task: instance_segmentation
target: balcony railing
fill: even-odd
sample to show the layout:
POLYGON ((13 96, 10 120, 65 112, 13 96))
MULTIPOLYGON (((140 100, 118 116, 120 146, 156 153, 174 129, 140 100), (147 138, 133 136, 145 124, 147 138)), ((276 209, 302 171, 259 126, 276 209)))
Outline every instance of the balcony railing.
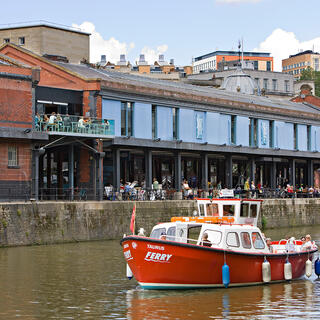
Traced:
POLYGON ((35 116, 35 127, 36 131, 52 133, 53 134, 65 133, 68 134, 84 134, 93 135, 114 136, 115 132, 115 124, 114 120, 101 119, 70 115, 57 115, 53 117, 48 115, 47 118, 43 115, 40 119, 35 116))

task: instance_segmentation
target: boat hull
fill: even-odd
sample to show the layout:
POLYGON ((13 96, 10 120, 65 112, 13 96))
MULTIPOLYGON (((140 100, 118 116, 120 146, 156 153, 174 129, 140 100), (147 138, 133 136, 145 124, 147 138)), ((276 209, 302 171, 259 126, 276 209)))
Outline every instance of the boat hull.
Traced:
POLYGON ((170 241, 153 239, 143 237, 129 236, 121 240, 125 258, 135 278, 143 289, 185 289, 219 287, 223 287, 222 278, 222 267, 225 263, 229 266, 230 274, 230 282, 229 286, 241 286, 263 284, 262 273, 262 264, 265 259, 269 261, 271 268, 271 282, 275 282, 286 281, 284 277, 284 265, 288 257, 288 259, 292 266, 292 279, 297 279, 304 275, 305 269, 305 263, 308 258, 312 259, 312 255, 315 251, 285 254, 271 254, 239 252, 205 247, 201 246, 170 241))

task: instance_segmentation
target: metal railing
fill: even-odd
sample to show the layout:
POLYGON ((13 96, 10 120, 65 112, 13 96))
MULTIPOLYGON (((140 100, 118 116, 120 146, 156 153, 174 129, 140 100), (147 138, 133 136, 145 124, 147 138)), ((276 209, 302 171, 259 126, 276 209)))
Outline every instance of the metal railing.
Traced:
POLYGON ((101 119, 86 117, 71 115, 41 115, 40 120, 37 116, 34 120, 35 126, 36 131, 52 133, 75 133, 86 134, 99 135, 114 136, 115 132, 115 121, 113 120, 101 119))

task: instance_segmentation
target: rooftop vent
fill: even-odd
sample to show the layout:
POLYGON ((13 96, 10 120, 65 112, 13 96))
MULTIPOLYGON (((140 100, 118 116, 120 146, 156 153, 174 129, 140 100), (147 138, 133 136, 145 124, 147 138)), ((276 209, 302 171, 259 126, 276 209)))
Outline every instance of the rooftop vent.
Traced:
POLYGON ((170 65, 174 65, 174 59, 170 59, 170 65))
POLYGON ((160 54, 159 57, 159 62, 164 62, 164 54, 160 54))
POLYGON ((147 62, 145 60, 145 55, 144 54, 140 54, 139 59, 139 63, 147 62))
POLYGON ((120 62, 126 62, 125 54, 121 54, 120 57, 120 62))
POLYGON ((105 64, 106 62, 106 55, 101 55, 101 61, 100 62, 101 64, 105 64))
POLYGON ((63 56, 48 54, 44 54, 43 57, 47 59, 55 61, 68 63, 69 61, 67 57, 63 56))

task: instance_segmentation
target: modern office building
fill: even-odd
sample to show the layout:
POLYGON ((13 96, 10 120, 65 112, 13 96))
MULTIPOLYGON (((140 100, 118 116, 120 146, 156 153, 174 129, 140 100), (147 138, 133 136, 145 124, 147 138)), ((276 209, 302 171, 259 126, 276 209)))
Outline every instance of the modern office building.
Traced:
POLYGON ((320 71, 320 54, 312 51, 313 50, 308 50, 292 55, 290 55, 289 58, 285 59, 282 60, 282 70, 284 73, 288 73, 293 75, 295 79, 299 79, 302 72, 304 70, 308 67, 310 67, 315 71, 320 71))
POLYGON ((246 52, 240 53, 237 51, 216 51, 194 58, 192 66, 193 68, 193 73, 197 74, 197 73, 209 71, 223 70, 231 64, 237 64, 242 59, 245 61, 252 61, 254 65, 254 70, 273 71, 273 57, 270 56, 270 53, 252 52, 246 52))
POLYGON ((13 43, 41 56, 45 56, 54 57, 59 60, 66 60, 72 63, 80 63, 81 60, 90 61, 90 47, 89 38, 90 34, 75 28, 68 27, 42 21, 39 22, 27 24, 11 24, 6 27, 0 27, 0 43, 13 43))
MULTIPOLYGON (((244 93, 166 81, 93 68, 88 65, 51 61, 12 44, 5 44, 0 49, 0 53, 23 62, 33 68, 40 68, 40 80, 35 89, 34 108, 31 116, 59 113, 63 120, 53 126, 37 127, 35 122, 31 125, 29 119, 25 125, 22 115, 19 120, 21 128, 44 134, 49 141, 39 141, 34 148, 40 153, 28 164, 35 168, 31 181, 39 181, 37 197, 64 197, 67 191, 74 192, 80 189, 86 189, 91 198, 102 199, 103 185, 111 185, 118 191, 122 181, 137 181, 138 185, 151 188, 153 177, 160 182, 167 181, 167 187, 180 192, 182 179, 190 179, 195 187, 207 191, 209 181, 214 187, 220 182, 228 188, 242 186, 247 178, 267 187, 274 188, 279 184, 312 185, 316 182, 320 166, 320 110, 309 105, 244 93), (78 120, 83 124, 84 118, 88 119, 86 128, 81 126, 78 120), (66 119, 71 117, 72 121, 67 123, 66 119)), ((14 108, 20 108, 18 102, 14 108)))

